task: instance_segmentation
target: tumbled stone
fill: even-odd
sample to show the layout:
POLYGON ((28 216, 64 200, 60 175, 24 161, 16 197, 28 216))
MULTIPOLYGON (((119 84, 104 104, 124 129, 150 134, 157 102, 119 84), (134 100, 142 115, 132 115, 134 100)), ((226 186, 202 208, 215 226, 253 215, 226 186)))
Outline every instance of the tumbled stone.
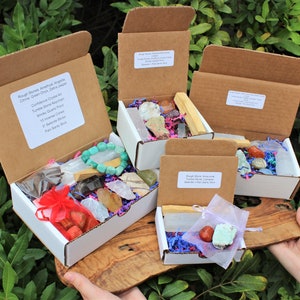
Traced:
POLYGON ((265 153, 257 147, 256 146, 252 146, 247 149, 248 153, 251 157, 258 158, 263 158, 265 157, 265 153))
POLYGON ((146 101, 141 104, 139 108, 139 113, 141 117, 144 121, 147 121, 152 118, 160 116, 161 112, 160 110, 160 106, 156 103, 148 101, 146 101))
POLYGON ((267 165, 266 161, 262 158, 255 158, 251 163, 252 167, 256 169, 264 169, 268 166, 267 165))
POLYGON ((145 183, 149 186, 150 186, 154 185, 157 181, 157 175, 154 171, 149 169, 150 170, 138 170, 137 173, 138 174, 140 178, 142 178, 145 183))
POLYGON ((106 188, 101 188, 97 190, 97 195, 98 199, 102 204, 110 210, 108 211, 114 212, 118 210, 122 207, 122 200, 120 196, 115 193, 110 191, 106 188))
POLYGON ((133 192, 137 194, 142 197, 148 193, 150 189, 148 185, 134 172, 125 172, 127 173, 123 173, 119 178, 129 186, 133 192))
POLYGON ((214 231, 212 242, 213 246, 218 249, 222 250, 231 245, 233 245, 232 244, 237 232, 237 228, 230 224, 224 223, 222 224, 217 224, 214 231))
POLYGON ((157 139, 168 139, 170 134, 169 135, 169 131, 165 128, 165 119, 161 116, 157 117, 154 117, 148 120, 145 124, 148 129, 152 132, 157 139))

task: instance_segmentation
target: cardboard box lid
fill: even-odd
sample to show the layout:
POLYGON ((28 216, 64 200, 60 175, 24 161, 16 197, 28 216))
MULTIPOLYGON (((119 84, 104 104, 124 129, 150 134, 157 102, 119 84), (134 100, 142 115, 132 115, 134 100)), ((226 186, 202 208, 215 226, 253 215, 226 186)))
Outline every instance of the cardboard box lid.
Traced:
POLYGON ((166 7, 138 7, 131 10, 126 15, 122 30, 123 33, 153 32, 172 31, 186 31, 189 27, 191 21, 195 14, 194 8, 187 6, 168 6, 166 7))
POLYGON ((226 140, 201 140, 179 139, 172 139, 167 141, 166 146, 166 154, 161 156, 160 173, 157 206, 168 205, 207 205, 216 193, 229 201, 233 201, 236 178, 237 162, 236 152, 237 146, 234 141, 226 140), (209 184, 209 188, 197 187, 190 188, 178 187, 179 172, 210 172, 214 177, 214 173, 222 172, 222 175, 220 187, 215 187, 209 184))
POLYGON ((177 91, 186 92, 187 86, 187 78, 189 54, 190 33, 188 29, 195 12, 192 7, 184 6, 169 6, 167 7, 142 7, 131 10, 127 13, 122 32, 118 34, 118 87, 119 99, 129 104, 135 98, 145 97, 170 96, 174 96, 177 91), (161 60, 155 60, 155 64, 146 67, 139 65, 137 67, 137 62, 144 62, 144 55, 147 55, 147 60, 153 62, 153 54, 161 60))
POLYGON ((0 157, 3 168, 10 183, 16 181, 46 165, 50 159, 63 159, 68 158, 76 152, 89 146, 94 142, 108 137, 112 130, 104 102, 91 58, 88 52, 91 41, 91 36, 87 31, 82 31, 1 57, 0 58, 0 92, 1 96, 0 125, 2 129, 0 135, 2 142, 0 149, 0 157), (29 114, 27 121, 29 128, 25 128, 19 118, 23 111, 23 115, 29 114), (28 136, 39 139, 36 145, 32 146, 29 141, 28 136), (41 135, 42 125, 46 125, 47 133, 41 135), (13 104, 13 97, 22 99, 17 104, 13 104), (27 93, 25 99, 21 93, 24 88, 27 93), (44 116, 54 121, 45 123, 44 116), (57 78, 64 84, 59 85, 57 78), (64 86, 68 88, 67 92, 63 90, 64 86), (32 111, 27 111, 31 104, 32 111), (79 112, 80 118, 76 113, 73 117, 74 112, 79 112), (52 124, 58 125, 54 130, 52 124), (51 131, 54 136, 48 136, 51 131), (56 131, 58 127, 63 131, 56 131), (64 120, 61 124, 59 120, 64 120), (68 106, 71 102, 72 106, 68 106))
POLYGON ((291 132, 299 105, 300 79, 297 75, 300 65, 300 61, 298 58, 249 50, 213 45, 205 47, 202 61, 200 66, 200 70, 195 72, 194 75, 190 93, 190 97, 199 110, 204 116, 215 132, 224 132, 228 133, 241 134, 250 139, 259 138, 265 138, 269 136, 282 139, 289 136, 291 132), (252 98, 265 96, 265 101, 263 107, 258 108, 252 103, 253 107, 246 107, 227 105, 226 101, 230 91, 248 93, 252 98))

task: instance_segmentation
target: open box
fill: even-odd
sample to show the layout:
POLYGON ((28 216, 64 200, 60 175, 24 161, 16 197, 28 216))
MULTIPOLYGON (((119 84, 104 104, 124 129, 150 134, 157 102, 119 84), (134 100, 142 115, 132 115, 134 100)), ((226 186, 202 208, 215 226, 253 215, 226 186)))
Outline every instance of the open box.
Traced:
MULTIPOLYGON (((118 36, 118 93, 119 103, 117 123, 117 131, 123 142, 133 165, 139 170, 155 168, 159 168, 160 157, 164 152, 166 140, 149 141, 145 142, 141 137, 133 119, 127 110, 128 106, 137 98, 154 99, 158 101, 167 100, 172 100, 177 92, 186 92, 187 86, 190 36, 189 25, 195 13, 193 8, 182 6, 172 7, 151 7, 137 8, 129 11, 126 17, 122 31, 118 36)), ((190 137, 200 139, 211 139, 213 134, 211 129, 201 114, 198 112, 201 120, 206 129, 206 133, 190 137)))
MULTIPOLYGON (((184 232, 190 228, 200 216, 201 212, 198 212, 193 209, 194 204, 198 207, 206 207, 210 202, 216 193, 217 194, 231 203, 233 203, 236 177, 237 157, 235 157, 236 143, 231 141, 169 139, 166 144, 165 154, 161 156, 160 175, 160 184, 158 190, 157 208, 155 219, 160 255, 164 264, 179 264, 212 263, 210 259, 199 256, 199 251, 180 253, 171 251, 166 236, 167 232, 184 232), (173 219, 177 220, 175 226, 168 224, 168 220, 173 219)), ((242 247, 236 254, 235 260, 239 260, 243 252, 242 247)))
POLYGON ((35 215, 37 208, 15 184, 45 166, 51 159, 62 162, 74 157, 74 154, 90 147, 97 142, 107 139, 112 132, 111 124, 109 119, 91 58, 88 52, 91 41, 91 35, 85 30, 11 54, 0 58, 1 73, 0 78, 1 106, 0 115, 2 144, 0 151, 1 162, 10 185, 14 210, 27 225, 61 263, 67 266, 72 265, 148 213, 156 207, 156 199, 157 189, 153 190, 132 205, 128 211, 120 217, 115 215, 105 222, 70 242, 49 222, 40 221, 35 215))
POLYGON ((235 194, 260 197, 283 198, 287 199, 292 198, 298 188, 300 173, 299 166, 293 148, 289 139, 299 105, 300 81, 296 75, 300 68, 300 62, 299 58, 250 50, 233 48, 222 46, 210 45, 205 48, 201 65, 199 71, 194 71, 193 82, 190 93, 190 98, 212 127, 214 131, 214 137, 230 138, 243 137, 251 141, 264 141, 268 138, 277 139, 283 142, 283 146, 287 149, 289 171, 286 176, 257 174, 247 180, 243 178, 237 173, 236 187, 235 194))

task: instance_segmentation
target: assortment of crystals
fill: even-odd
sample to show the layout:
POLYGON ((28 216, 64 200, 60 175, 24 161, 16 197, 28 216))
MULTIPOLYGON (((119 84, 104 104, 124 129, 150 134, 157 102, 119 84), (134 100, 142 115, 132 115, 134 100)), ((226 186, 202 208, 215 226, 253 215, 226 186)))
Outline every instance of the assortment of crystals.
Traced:
POLYGON ((152 170, 137 171, 128 161, 128 157, 124 148, 108 141, 104 141, 87 150, 83 151, 82 155, 77 155, 72 159, 64 163, 56 162, 51 162, 42 170, 17 183, 19 187, 37 207, 36 216, 40 221, 49 221, 69 240, 73 240, 85 232, 106 221, 115 215, 122 215, 127 212, 130 206, 148 193, 158 185, 156 172, 152 170))
POLYGON ((256 141, 252 142, 250 147, 246 148, 241 148, 237 150, 236 155, 238 158, 238 171, 242 177, 248 179, 257 173, 269 175, 279 175, 288 176, 291 171, 288 168, 288 150, 284 147, 282 142, 268 138, 266 141, 256 141))
POLYGON ((134 100, 128 107, 129 114, 132 117, 137 129, 140 134, 143 141, 159 140, 164 139, 190 136, 191 134, 185 121, 185 116, 179 112, 175 105, 174 101, 168 101, 166 100, 158 102, 157 100, 148 100, 145 98, 140 98, 134 100), (132 110, 135 109, 135 112, 132 110))

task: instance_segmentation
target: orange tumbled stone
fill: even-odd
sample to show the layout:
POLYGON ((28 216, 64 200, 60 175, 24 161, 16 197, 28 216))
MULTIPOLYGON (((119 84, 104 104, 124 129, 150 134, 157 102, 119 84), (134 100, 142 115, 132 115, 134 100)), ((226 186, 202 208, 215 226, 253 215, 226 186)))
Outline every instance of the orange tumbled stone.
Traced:
POLYGON ((264 158, 265 156, 264 152, 257 147, 256 146, 252 146, 248 148, 248 153, 251 157, 258 158, 264 158))

